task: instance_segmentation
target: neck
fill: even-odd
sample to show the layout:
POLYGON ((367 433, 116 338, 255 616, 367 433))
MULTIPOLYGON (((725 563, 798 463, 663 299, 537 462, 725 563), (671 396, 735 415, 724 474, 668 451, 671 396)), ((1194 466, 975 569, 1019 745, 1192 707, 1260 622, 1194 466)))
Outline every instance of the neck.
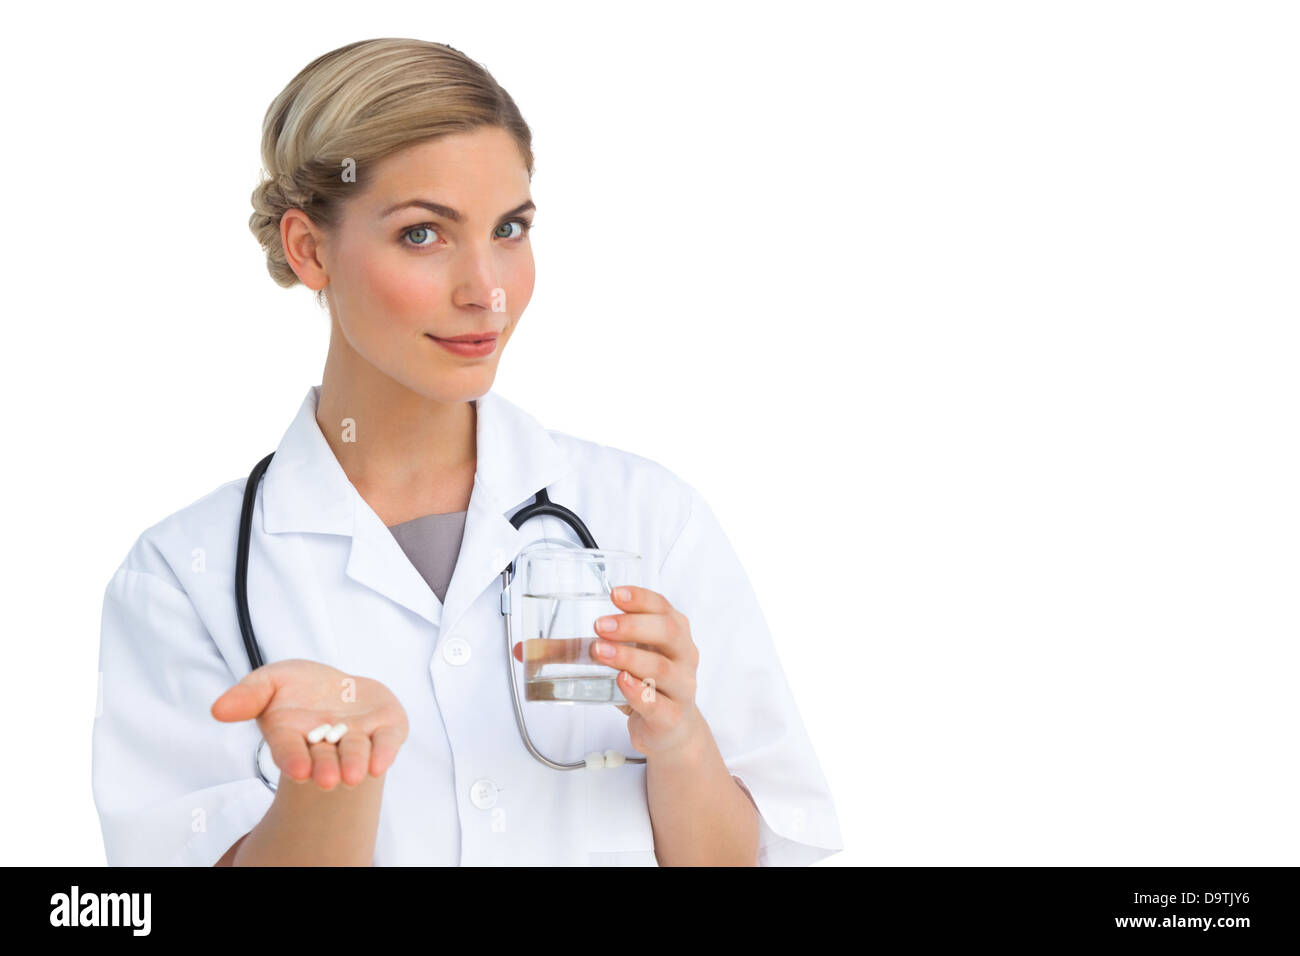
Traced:
MULTIPOLYGON (((476 465, 476 410, 470 400, 436 401, 412 391, 375 368, 352 349, 337 330, 332 334, 320 390, 316 421, 348 479, 368 501, 408 501, 414 510, 425 507, 416 501, 436 491, 463 484, 467 473, 471 482, 476 465), (343 424, 346 418, 355 423, 350 427, 343 424)), ((388 506, 394 513, 406 509, 392 504, 388 506)))

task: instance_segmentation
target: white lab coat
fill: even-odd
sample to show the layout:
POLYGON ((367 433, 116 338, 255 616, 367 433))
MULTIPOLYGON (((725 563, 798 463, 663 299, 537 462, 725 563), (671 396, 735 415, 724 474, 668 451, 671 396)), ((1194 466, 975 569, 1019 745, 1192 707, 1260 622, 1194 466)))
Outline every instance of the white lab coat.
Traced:
MULTIPOLYGON (((699 653, 696 700, 729 770, 751 795, 760 814, 760 865, 806 865, 843 848, 831 795, 792 698, 754 591, 714 515, 696 490, 650 459, 546 429, 518 407, 491 391, 477 401, 477 468, 459 556, 442 604, 341 469, 314 418, 320 389, 314 386, 285 434, 261 485, 254 514, 248 590, 254 629, 266 661, 306 657, 386 684, 405 707, 411 731, 387 775, 373 861, 377 865, 656 865, 643 764, 557 772, 536 761, 522 744, 510 703, 500 573, 525 545, 544 536, 578 543, 566 525, 554 518, 535 518, 516 531, 508 519, 542 488, 584 520, 599 546, 642 555, 642 585, 660 592, 688 618, 699 653)), ((233 585, 238 519, 246 477, 223 486, 143 532, 105 589, 100 657, 101 702, 93 733, 93 790, 110 865, 210 865, 264 816, 274 797, 254 773, 253 754, 261 737, 256 722, 222 723, 209 714, 213 701, 250 670, 236 618, 233 585)), ((532 739, 552 759, 569 761, 612 748, 634 757, 625 716, 612 705, 523 703, 532 739)))

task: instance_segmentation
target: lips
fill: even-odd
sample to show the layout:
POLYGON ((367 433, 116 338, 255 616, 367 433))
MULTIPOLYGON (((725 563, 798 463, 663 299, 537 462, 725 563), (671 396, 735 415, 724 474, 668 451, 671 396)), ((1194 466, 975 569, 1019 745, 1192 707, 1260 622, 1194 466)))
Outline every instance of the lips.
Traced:
POLYGON ((428 337, 446 351, 464 358, 475 359, 480 359, 493 354, 497 351, 498 341, 495 332, 484 338, 482 333, 472 333, 453 339, 439 338, 426 333, 428 337))
POLYGON ((469 334, 453 337, 429 336, 442 341, 468 343, 474 343, 492 341, 497 338, 498 333, 471 333, 469 334))

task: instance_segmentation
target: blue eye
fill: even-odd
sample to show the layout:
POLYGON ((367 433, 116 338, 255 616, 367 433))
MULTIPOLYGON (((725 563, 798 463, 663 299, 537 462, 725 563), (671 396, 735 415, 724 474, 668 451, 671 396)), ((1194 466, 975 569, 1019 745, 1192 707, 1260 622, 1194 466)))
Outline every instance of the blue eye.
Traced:
POLYGON ((515 218, 502 223, 502 227, 508 227, 514 225, 520 226, 520 232, 514 235, 501 236, 501 238, 512 239, 518 239, 529 234, 531 227, 531 223, 527 220, 520 218, 515 218))
MULTIPOLYGON (((423 223, 406 229, 402 234, 401 239, 406 246, 417 248, 431 248, 437 245, 438 232, 436 226, 432 223, 423 223)), ((514 241, 521 240, 531 232, 532 224, 529 220, 518 217, 500 224, 494 234, 497 238, 514 241), (501 229, 508 229, 512 226, 519 226, 519 231, 512 235, 501 235, 501 229)))
MULTIPOLYGON (((437 236, 432 224, 423 224, 418 226, 410 228, 403 233, 403 238, 420 234, 437 236)), ((433 244, 420 241, 418 239, 409 244, 419 247, 426 247, 433 244)))

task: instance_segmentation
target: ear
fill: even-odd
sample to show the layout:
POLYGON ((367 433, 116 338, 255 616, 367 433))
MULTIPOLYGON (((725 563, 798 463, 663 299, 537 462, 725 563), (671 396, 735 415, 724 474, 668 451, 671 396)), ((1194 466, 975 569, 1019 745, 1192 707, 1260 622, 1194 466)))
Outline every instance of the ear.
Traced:
POLYGON ((319 257, 317 228, 304 211, 297 209, 288 209, 281 219, 281 244, 290 267, 306 287, 318 291, 324 288, 328 279, 327 272, 319 257))

